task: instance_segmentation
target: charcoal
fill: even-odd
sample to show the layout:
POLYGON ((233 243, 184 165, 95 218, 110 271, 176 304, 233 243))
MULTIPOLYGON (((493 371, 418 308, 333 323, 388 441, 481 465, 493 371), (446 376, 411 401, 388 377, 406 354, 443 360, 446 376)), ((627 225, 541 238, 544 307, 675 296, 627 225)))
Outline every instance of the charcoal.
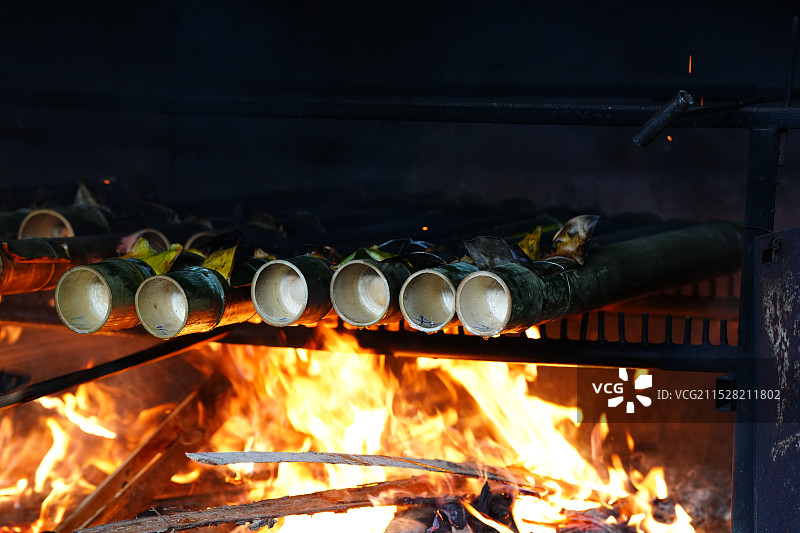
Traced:
POLYGON ((678 519, 675 510, 676 502, 671 498, 660 499, 659 497, 651 501, 653 517, 658 522, 666 524, 672 524, 678 519))
MULTIPOLYGON (((492 493, 488 483, 485 483, 480 494, 470 504, 479 512, 508 527, 513 531, 519 532, 511 512, 511 506, 513 502, 513 496, 502 492, 496 494, 492 493)), ((492 533, 494 530, 481 522, 473 519, 471 523, 474 533, 492 533)))
POLYGON ((458 500, 451 499, 443 502, 436 511, 432 526, 428 529, 426 533, 453 533, 464 530, 467 526, 466 511, 458 500))

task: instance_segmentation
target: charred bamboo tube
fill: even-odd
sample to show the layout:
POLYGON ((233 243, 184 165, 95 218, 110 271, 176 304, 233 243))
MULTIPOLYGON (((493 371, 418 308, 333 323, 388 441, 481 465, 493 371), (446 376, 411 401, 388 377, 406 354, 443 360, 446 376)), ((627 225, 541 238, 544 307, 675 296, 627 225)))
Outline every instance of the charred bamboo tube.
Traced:
POLYGON ((155 274, 152 268, 140 259, 114 258, 90 265, 81 265, 73 267, 63 274, 56 285, 55 296, 55 305, 59 318, 69 329, 82 334, 89 334, 104 330, 115 330, 131 328, 138 325, 139 321, 135 311, 134 298, 138 286, 147 278, 155 274))
POLYGON ((355 259, 342 264, 333 274, 330 287, 331 300, 336 313, 344 320, 352 325, 362 327, 397 322, 403 318, 398 301, 400 288, 411 272, 407 266, 399 262, 376 261, 371 259, 355 259))
POLYGON ((263 264, 265 260, 251 259, 234 267, 230 284, 219 272, 203 267, 194 267, 149 278, 140 285, 135 294, 135 308, 141 324, 153 336, 165 339, 187 334, 209 331, 217 327, 246 321, 255 316, 256 312, 251 298, 250 283, 257 269, 263 264))
POLYGON ((41 239, 11 240, 0 245, 0 294, 17 294, 47 290, 54 288, 60 276, 70 268, 73 264, 66 248, 56 243, 41 239))
POLYGON ((476 266, 463 262, 459 262, 428 269, 423 269, 412 274, 402 285, 399 296, 399 304, 403 315, 407 323, 413 328, 427 332, 434 332, 448 325, 456 319, 456 308, 455 304, 457 287, 467 275, 478 270, 476 266))
POLYGON ((712 222, 651 236, 610 244, 592 251, 583 267, 570 270, 551 269, 549 274, 542 274, 517 264, 508 264, 484 271, 477 271, 465 277, 456 291, 456 310, 461 323, 471 333, 485 337, 524 330, 536 324, 568 315, 586 312, 610 304, 696 281, 732 273, 740 268, 741 256, 740 226, 723 222, 712 222))
POLYGON ((251 295, 256 311, 265 322, 274 326, 284 326, 296 324, 311 324, 320 320, 331 311, 330 284, 333 273, 327 263, 316 257, 307 255, 284 260, 276 260, 265 263, 256 273, 251 284, 251 295))
POLYGON ((66 237, 73 237, 77 235, 90 235, 110 233, 110 226, 105 216, 100 208, 92 205, 73 205, 51 209, 39 209, 31 211, 23 220, 19 226, 18 239, 33 237, 49 238, 66 237))

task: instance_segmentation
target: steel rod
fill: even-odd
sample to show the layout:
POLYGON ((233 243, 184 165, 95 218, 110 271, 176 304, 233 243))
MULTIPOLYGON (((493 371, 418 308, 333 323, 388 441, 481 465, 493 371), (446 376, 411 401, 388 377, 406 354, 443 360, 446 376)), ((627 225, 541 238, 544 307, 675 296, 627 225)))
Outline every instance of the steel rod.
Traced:
MULTIPOLYGON (((644 368, 681 371, 714 372, 726 373, 735 367, 739 353, 736 346, 663 343, 640 343, 581 340, 572 340, 564 338, 549 338, 531 339, 523 335, 508 335, 487 339, 471 335, 439 332, 424 336, 424 342, 420 342, 420 332, 404 330, 395 331, 379 328, 375 330, 343 330, 355 338, 361 347, 382 354, 406 357, 439 357, 457 359, 562 365, 582 365, 600 367, 644 368)), ((232 327, 228 336, 221 342, 225 343, 325 350, 325 345, 315 333, 315 328, 305 327, 280 328, 261 324, 244 323, 232 327)), ((562 333, 567 329, 562 324, 562 333)))
MULTIPOLYGON (((281 95, 260 99, 180 97, 136 94, 109 94, 69 92, 6 92, 2 100, 5 105, 65 108, 78 107, 102 110, 180 115, 245 116, 249 117, 397 121, 495 123, 520 124, 604 126, 626 126, 638 128, 660 110, 658 105, 547 104, 520 102, 506 102, 490 99, 395 98, 349 97, 324 99, 281 95)), ((703 113, 688 112, 673 123, 675 127, 730 128, 755 128, 775 125, 783 129, 800 129, 800 113, 787 107, 760 107, 733 109, 718 113, 708 107, 700 109, 703 113)), ((782 103, 783 95, 778 93, 773 100, 782 103)))
POLYGON ((23 387, 8 394, 0 396, 0 410, 19 404, 57 393, 70 387, 86 383, 101 378, 117 374, 134 367, 176 355, 199 344, 220 340, 228 334, 228 330, 214 330, 216 331, 190 335, 167 341, 158 345, 136 352, 127 356, 86 369, 73 372, 23 387))

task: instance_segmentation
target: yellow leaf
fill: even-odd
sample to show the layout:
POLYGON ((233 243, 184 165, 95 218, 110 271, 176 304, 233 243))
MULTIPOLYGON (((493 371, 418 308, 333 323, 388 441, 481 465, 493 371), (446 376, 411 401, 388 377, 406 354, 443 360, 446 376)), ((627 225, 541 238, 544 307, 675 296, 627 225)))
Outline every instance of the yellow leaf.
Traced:
POLYGON ((155 255, 157 252, 153 250, 149 243, 147 239, 143 237, 139 237, 137 241, 127 254, 123 255, 122 258, 130 258, 141 259, 145 257, 155 255))
POLYGON ((160 253, 155 251, 144 237, 140 237, 137 242, 130 251, 121 258, 137 259, 147 263, 154 271, 158 275, 166 273, 171 267, 177 257, 183 249, 182 245, 176 243, 171 245, 168 250, 160 253))
POLYGON ((235 245, 234 247, 218 251, 213 253, 202 263, 202 267, 214 270, 221 274, 226 280, 230 281, 231 274, 235 252, 237 247, 235 245))
POLYGON ((181 252, 183 248, 182 245, 176 243, 170 245, 169 249, 165 251, 143 259, 158 275, 168 272, 171 268, 175 260, 181 252))
POLYGON ((541 254, 540 245, 542 230, 542 226, 537 226, 535 230, 526 234, 517 244, 529 258, 535 261, 539 260, 541 254))

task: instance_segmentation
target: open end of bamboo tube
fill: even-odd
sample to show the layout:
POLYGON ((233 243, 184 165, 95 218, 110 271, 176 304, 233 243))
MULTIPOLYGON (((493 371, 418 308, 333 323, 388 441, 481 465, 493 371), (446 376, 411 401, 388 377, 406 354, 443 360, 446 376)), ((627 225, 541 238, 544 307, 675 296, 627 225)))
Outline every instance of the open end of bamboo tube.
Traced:
POLYGON ((165 276, 155 276, 144 281, 136 292, 135 301, 136 312, 144 328, 151 334, 159 338, 167 339, 179 335, 186 325, 188 318, 188 299, 182 287, 174 280, 165 276))
POLYGON ((378 267, 370 263, 359 260, 352 260, 342 266, 335 272, 331 281, 331 297, 334 308, 339 316, 352 325, 364 327, 376 324, 386 315, 390 304, 390 289, 388 281, 378 267))
POLYGON ((511 295, 508 287, 502 279, 494 273, 486 271, 478 271, 466 276, 459 286, 456 293, 456 311, 463 326, 470 332, 478 336, 488 337, 502 333, 507 325, 511 315, 512 303, 511 295))
POLYGON ((156 229, 150 228, 146 228, 139 231, 140 236, 147 240, 151 248, 157 252, 164 252, 168 250, 171 244, 168 237, 162 232, 156 229))
POLYGON ((98 272, 88 267, 77 265, 62 275, 57 284, 55 291, 55 303, 58 314, 63 323, 72 330, 82 334, 87 334, 96 332, 104 326, 108 320, 112 309, 112 291, 106 279, 98 272))
POLYGON ((300 320, 307 306, 309 293, 305 277, 298 267, 286 261, 276 260, 261 267, 254 276, 251 288, 252 299, 257 312, 262 319, 269 324, 276 326, 284 326, 292 324, 300 320))
POLYGON ((399 299, 401 310, 407 323, 416 329, 427 332, 434 332, 449 324, 455 316, 455 309, 456 289, 448 278, 435 270, 422 270, 411 275, 402 286, 399 299))
POLYGON ((24 218, 19 228, 18 238, 22 239, 32 237, 48 238, 67 237, 72 237, 76 235, 72 226, 65 216, 53 210, 48 209, 34 210, 24 218))

